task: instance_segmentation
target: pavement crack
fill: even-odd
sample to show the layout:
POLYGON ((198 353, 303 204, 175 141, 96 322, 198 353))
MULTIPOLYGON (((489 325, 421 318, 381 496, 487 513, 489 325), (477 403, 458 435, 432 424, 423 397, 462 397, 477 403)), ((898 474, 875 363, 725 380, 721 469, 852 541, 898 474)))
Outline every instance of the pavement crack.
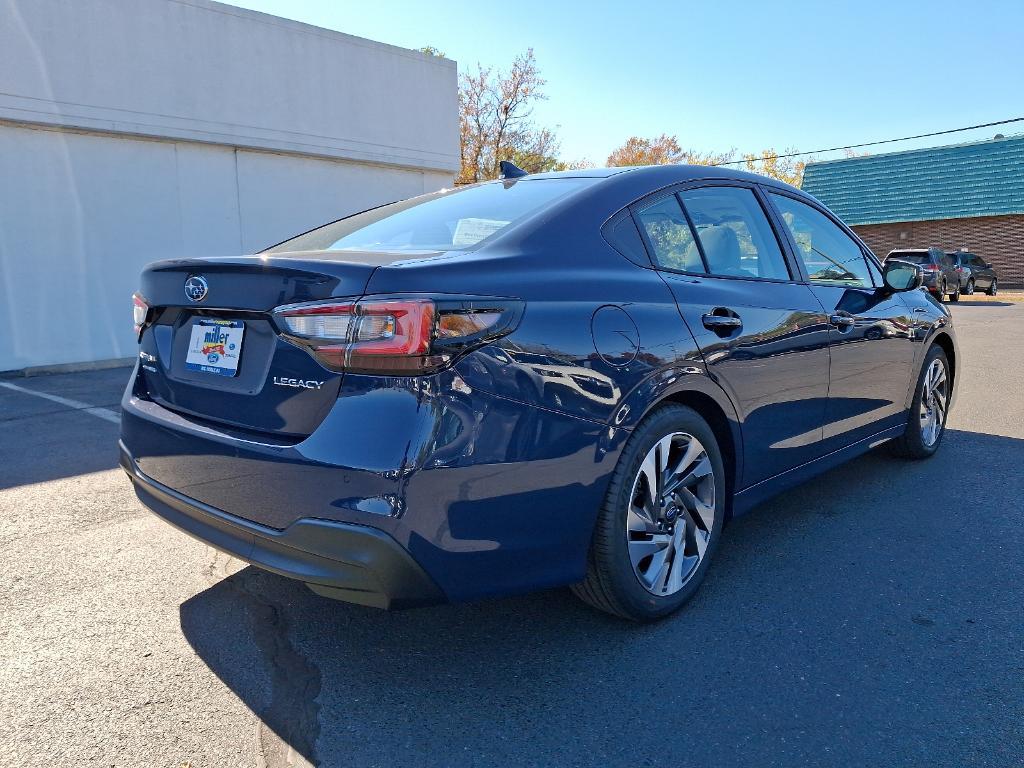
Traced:
MULTIPOLYGON (((268 768, 307 768, 316 765, 315 747, 320 731, 318 698, 321 690, 321 674, 319 668, 292 645, 288 635, 288 624, 284 608, 250 585, 253 574, 248 569, 225 579, 249 602, 254 640, 264 658, 270 676, 271 688, 270 701, 260 714, 255 733, 257 766, 268 768)), ((211 561, 211 573, 215 566, 211 561)))

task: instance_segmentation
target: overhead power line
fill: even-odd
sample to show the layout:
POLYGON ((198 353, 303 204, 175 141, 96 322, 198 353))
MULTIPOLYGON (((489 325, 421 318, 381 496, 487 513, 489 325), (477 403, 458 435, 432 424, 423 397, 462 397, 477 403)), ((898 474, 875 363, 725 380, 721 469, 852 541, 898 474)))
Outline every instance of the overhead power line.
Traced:
MULTIPOLYGON (((796 152, 752 158, 749 160, 753 162, 827 153, 844 150, 849 150, 892 143, 951 134, 971 130, 997 126, 1024 121, 1024 117, 1018 117, 969 126, 904 137, 888 139, 816 150, 796 152)), ((714 166, 722 166, 747 163, 748 159, 743 159, 710 164, 714 166)))

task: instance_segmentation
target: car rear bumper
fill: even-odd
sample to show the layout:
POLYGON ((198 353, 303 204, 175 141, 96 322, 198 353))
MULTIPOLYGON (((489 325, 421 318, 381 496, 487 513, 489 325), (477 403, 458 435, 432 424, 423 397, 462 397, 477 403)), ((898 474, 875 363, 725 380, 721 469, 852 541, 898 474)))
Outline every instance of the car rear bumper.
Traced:
MULTIPOLYGON (((309 545, 325 532, 334 540, 340 532, 378 532, 392 542, 436 585, 447 601, 461 601, 570 584, 583 578, 594 521, 628 431, 520 403, 464 385, 457 391, 453 371, 429 377, 391 380, 386 387, 368 377, 347 375, 339 397, 319 427, 306 438, 292 442, 240 431, 172 411, 150 400, 131 383, 122 401, 121 437, 140 499, 157 513, 200 539, 256 564, 322 587, 345 587, 358 551, 355 540, 344 556, 309 545), (339 563, 349 575, 336 581, 321 575, 339 570, 334 563, 295 562, 295 549, 339 563), (223 541, 224 519, 242 528, 242 542, 223 541), (182 519, 182 506, 202 512, 203 527, 182 519), (286 554, 288 565, 275 565, 286 554)), ((377 588, 373 604, 418 603, 417 597, 377 588)), ((363 602, 357 593, 334 596, 363 602)))
POLYGON ((122 441, 120 445, 120 463, 127 473, 140 500, 159 517, 196 538, 239 559, 283 576, 303 581, 319 594, 359 604, 382 608, 401 608, 445 602, 446 596, 406 550, 384 532, 367 526, 303 517, 281 531, 240 518, 188 497, 149 478, 142 472, 122 441))

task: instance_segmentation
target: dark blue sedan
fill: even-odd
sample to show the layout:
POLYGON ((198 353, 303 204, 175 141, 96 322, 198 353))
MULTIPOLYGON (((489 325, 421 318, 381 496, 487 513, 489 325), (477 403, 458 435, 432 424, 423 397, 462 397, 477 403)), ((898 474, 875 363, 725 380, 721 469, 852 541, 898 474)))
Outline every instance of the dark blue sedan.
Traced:
POLYGON ((143 503, 164 519, 220 550, 339 599, 385 608, 463 600, 566 585, 597 608, 639 621, 665 616, 698 589, 727 521, 770 496, 885 442, 906 458, 934 454, 942 438, 960 364, 950 313, 922 290, 917 267, 894 259, 882 267, 867 247, 820 203, 792 187, 751 174, 694 165, 523 175, 511 166, 504 179, 390 204, 336 221, 251 256, 163 261, 146 268, 134 303, 140 358, 123 402, 121 461, 143 503))

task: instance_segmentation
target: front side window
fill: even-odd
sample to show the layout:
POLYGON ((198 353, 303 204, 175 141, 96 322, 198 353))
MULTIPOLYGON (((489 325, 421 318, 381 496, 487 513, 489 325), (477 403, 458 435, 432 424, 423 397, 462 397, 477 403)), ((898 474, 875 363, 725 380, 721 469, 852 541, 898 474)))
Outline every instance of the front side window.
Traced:
POLYGON ((637 219, 651 246, 656 264, 669 269, 691 272, 705 272, 698 248, 686 218, 675 196, 668 196, 644 208, 637 213, 637 219))
POLYGON ((324 226, 267 249, 268 253, 322 250, 392 252, 429 252, 471 249, 483 240, 570 193, 594 182, 592 178, 569 177, 553 179, 531 179, 498 181, 420 196, 360 213, 324 226))
POLYGON ((696 230, 710 274, 727 276, 786 280, 790 278, 781 249, 761 206, 753 192, 749 189, 736 187, 708 187, 682 191, 680 198, 696 230))
MULTIPOLYGON (((811 282, 846 287, 872 287, 872 281, 862 252, 858 244, 824 214, 811 206, 784 195, 771 193, 782 218, 794 241, 798 255, 802 260, 811 282)), ((889 258, 905 258, 892 253, 889 258)))

